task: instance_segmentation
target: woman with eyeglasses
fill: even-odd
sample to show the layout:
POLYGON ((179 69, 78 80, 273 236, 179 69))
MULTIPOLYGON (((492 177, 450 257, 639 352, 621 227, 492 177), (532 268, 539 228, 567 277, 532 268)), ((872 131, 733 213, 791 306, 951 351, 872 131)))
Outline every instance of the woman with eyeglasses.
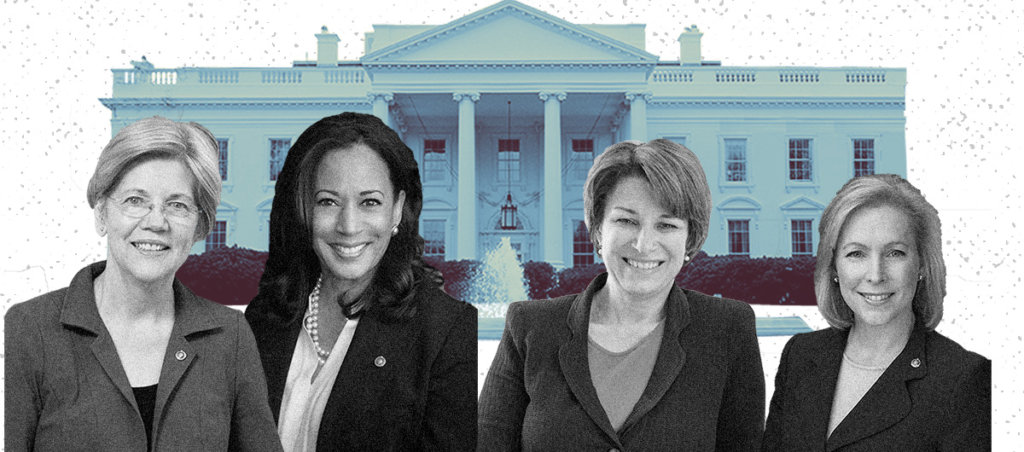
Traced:
POLYGON ((69 286, 12 307, 5 316, 5 451, 50 450, 114 451, 217 450, 281 451, 267 399, 265 381, 254 339, 242 313, 198 297, 173 277, 196 242, 206 237, 214 221, 221 188, 217 145, 211 133, 197 123, 179 123, 153 116, 123 128, 103 150, 86 192, 94 212, 96 233, 107 238, 107 260, 89 265, 76 274, 69 286))

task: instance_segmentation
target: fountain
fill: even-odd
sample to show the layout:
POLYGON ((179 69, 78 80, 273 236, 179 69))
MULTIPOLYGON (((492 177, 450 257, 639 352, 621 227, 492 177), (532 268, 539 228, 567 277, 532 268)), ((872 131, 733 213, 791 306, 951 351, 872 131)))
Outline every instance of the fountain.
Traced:
POLYGON ((498 246, 486 254, 480 265, 470 277, 471 284, 467 301, 471 303, 476 307, 480 318, 504 318, 509 302, 528 299, 524 277, 523 268, 517 257, 516 251, 512 248, 510 238, 506 236, 501 238, 498 246))

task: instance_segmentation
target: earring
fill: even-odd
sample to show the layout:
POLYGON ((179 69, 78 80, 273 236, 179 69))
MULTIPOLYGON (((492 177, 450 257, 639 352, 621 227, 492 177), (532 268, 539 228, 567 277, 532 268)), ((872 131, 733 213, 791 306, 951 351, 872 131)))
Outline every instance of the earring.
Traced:
POLYGON ((835 283, 838 283, 839 281, 837 276, 832 278, 835 283))
POLYGON ((395 225, 392 230, 391 233, 392 237, 393 236, 397 235, 398 231, 398 225, 395 225))
POLYGON ((690 256, 686 255, 684 255, 684 262, 688 262, 690 260, 690 256))
POLYGON ((924 276, 923 274, 919 274, 918 280, 923 282, 924 276))

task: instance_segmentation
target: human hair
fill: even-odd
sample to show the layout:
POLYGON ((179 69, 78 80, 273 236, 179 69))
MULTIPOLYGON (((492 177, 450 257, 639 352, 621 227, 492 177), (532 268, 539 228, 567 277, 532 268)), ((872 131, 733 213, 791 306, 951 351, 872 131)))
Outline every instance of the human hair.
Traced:
POLYGON ((924 197, 920 191, 900 176, 892 174, 881 174, 853 178, 842 187, 824 211, 818 228, 820 237, 814 276, 815 292, 819 309, 828 323, 837 329, 848 329, 854 324, 854 314, 842 297, 839 285, 832 280, 836 275, 835 256, 839 238, 844 226, 853 214, 865 208, 888 206, 903 212, 909 219, 921 265, 919 281, 912 302, 912 310, 917 324, 929 330, 934 329, 941 320, 945 293, 945 267, 941 249, 941 228, 937 210, 924 197))
POLYGON ((333 151, 361 144, 373 150, 386 164, 395 197, 404 190, 405 198, 397 234, 392 237, 367 289, 350 303, 343 304, 344 313, 349 318, 371 309, 379 309, 385 321, 398 321, 410 318, 416 313, 417 293, 426 288, 440 287, 443 282, 441 274, 423 261, 424 239, 419 235, 418 223, 423 197, 417 163, 410 148, 402 142, 398 134, 373 115, 347 112, 319 120, 304 131, 289 150, 277 180, 270 217, 269 254, 254 303, 270 303, 270 312, 282 319, 295 320, 305 312, 307 300, 322 272, 320 262, 313 246, 313 229, 314 187, 317 170, 326 155, 333 151))
POLYGON ((158 116, 139 120, 124 127, 114 136, 101 152, 94 172, 87 186, 87 199, 90 207, 94 208, 110 195, 129 171, 144 162, 161 159, 180 161, 189 171, 194 178, 193 197, 199 212, 198 222, 195 233, 195 240, 201 240, 208 235, 215 221, 222 187, 219 166, 219 152, 216 140, 211 132, 196 122, 177 122, 158 116))
POLYGON ((686 255, 692 257, 699 251, 708 235, 711 207, 711 196, 704 171, 697 156, 686 147, 666 139, 657 139, 645 143, 638 141, 626 141, 611 145, 595 159, 586 179, 583 196, 585 221, 596 249, 600 250, 601 224, 605 214, 607 199, 620 181, 630 176, 637 176, 648 182, 659 204, 672 215, 687 221, 688 232, 686 248, 686 255))

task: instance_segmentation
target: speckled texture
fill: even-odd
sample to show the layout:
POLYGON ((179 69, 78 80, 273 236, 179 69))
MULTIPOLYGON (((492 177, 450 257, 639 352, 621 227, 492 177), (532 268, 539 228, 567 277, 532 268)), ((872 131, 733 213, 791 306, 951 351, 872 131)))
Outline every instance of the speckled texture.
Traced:
MULTIPOLYGON (((909 70, 906 96, 908 176, 941 211, 949 285, 942 333, 994 360, 994 432, 997 449, 1021 443, 1024 360, 1021 331, 1023 306, 1014 295, 1021 289, 1022 227, 1020 124, 1022 116, 1020 72, 1024 71, 1024 10, 1012 0, 965 2, 959 0, 867 2, 798 0, 784 3, 747 0, 560 2, 526 0, 527 4, 576 23, 647 23, 647 50, 667 60, 678 59, 677 37, 685 25, 697 24, 704 33, 703 56, 727 65, 902 66, 909 70)), ((314 35, 323 24, 340 35, 340 58, 355 59, 362 53, 362 35, 375 23, 444 23, 491 4, 477 1, 424 2, 419 0, 366 2, 375 6, 353 9, 323 0, 300 8, 281 1, 248 1, 226 8, 219 2, 94 1, 65 4, 39 0, 0 0, 0 99, 0 140, 5 148, 0 209, 5 240, 0 265, 0 301, 4 306, 65 285, 78 268, 105 255, 104 244, 94 232, 92 214, 85 200, 85 188, 99 151, 110 137, 110 113, 96 99, 111 95, 111 68, 124 68, 144 54, 158 67, 199 66, 283 66, 316 53, 314 35)))

